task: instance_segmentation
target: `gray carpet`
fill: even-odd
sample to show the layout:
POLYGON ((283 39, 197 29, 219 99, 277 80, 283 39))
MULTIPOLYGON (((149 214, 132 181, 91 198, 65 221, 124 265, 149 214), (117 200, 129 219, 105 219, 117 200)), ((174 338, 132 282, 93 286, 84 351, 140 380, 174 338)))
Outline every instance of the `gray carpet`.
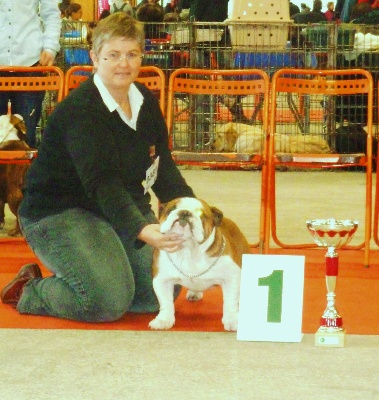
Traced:
POLYGON ((314 347, 314 335, 305 335, 301 343, 238 342, 234 333, 136 332, 114 331, 103 331, 1 330, 0 335, 1 345, 0 352, 1 400, 55 399, 60 400, 122 399, 139 400, 175 400, 179 399, 196 400, 317 400, 379 400, 378 365, 379 336, 347 336, 346 348, 326 348, 314 347), (12 343, 11 349, 7 343, 12 343))

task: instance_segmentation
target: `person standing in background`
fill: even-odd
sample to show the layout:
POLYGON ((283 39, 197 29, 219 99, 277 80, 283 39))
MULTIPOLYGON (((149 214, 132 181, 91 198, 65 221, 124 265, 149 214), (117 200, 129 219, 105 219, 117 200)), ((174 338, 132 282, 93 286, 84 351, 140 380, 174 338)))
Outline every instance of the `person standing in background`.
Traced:
MULTIPOLYGON (((14 0, 10 2, 0 1, 0 65, 7 66, 49 66, 53 65, 55 57, 60 48, 59 41, 61 29, 61 22, 60 13, 57 2, 52 0, 14 0)), ((41 115, 44 92, 0 92, 0 114, 7 114, 9 99, 11 103, 12 114, 18 113, 24 118, 27 131, 27 142, 30 147, 36 147, 36 128, 41 115)), ((2 76, 10 74, 2 72, 2 76)), ((20 75, 20 73, 12 73, 12 75, 20 75)))
POLYGON ((111 6, 110 11, 111 13, 120 12, 124 12, 131 16, 132 16, 134 15, 134 11, 132 6, 131 5, 128 0, 114 0, 111 6))
POLYGON ((164 8, 164 14, 173 13, 178 13, 178 0, 170 0, 172 1, 168 2, 164 8))
POLYGON ((289 3, 289 8, 290 18, 293 14, 294 15, 300 12, 300 10, 299 6, 295 4, 291 1, 289 3))
POLYGON ((343 4, 339 5, 339 1, 337 1, 336 10, 337 15, 341 22, 345 22, 346 23, 351 21, 351 15, 353 8, 358 2, 357 0, 343 0, 343 4))
POLYGON ((300 12, 304 14, 305 13, 309 13, 311 11, 309 7, 304 3, 301 3, 300 8, 301 8, 300 12))
POLYGON ((66 11, 66 15, 63 19, 64 23, 63 28, 64 31, 68 31, 77 30, 81 28, 81 24, 83 12, 82 7, 79 3, 72 3, 67 7, 66 11))
POLYGON ((334 3, 335 2, 328 2, 327 5, 327 10, 324 14, 328 22, 331 22, 335 20, 334 3))
POLYGON ((58 4, 58 7, 60 11, 61 15, 61 19, 65 18, 66 16, 66 11, 71 2, 70 0, 63 0, 62 2, 58 4))
MULTIPOLYGON (((163 30, 159 23, 164 21, 164 13, 162 7, 154 3, 147 3, 142 6, 136 11, 136 19, 144 23, 145 39, 167 39, 167 32, 163 30)), ((156 60, 154 60, 154 65, 156 65, 156 60)))
POLYGON ((345 0, 337 0, 334 11, 335 11, 335 18, 336 20, 340 20, 341 15, 343 7, 344 7, 345 0))
POLYGON ((141 0, 137 5, 135 8, 135 14, 136 14, 139 8, 146 4, 154 4, 163 9, 163 7, 159 4, 159 0, 141 0))
POLYGON ((294 15, 292 19, 293 19, 296 24, 300 24, 317 23, 326 21, 326 18, 324 14, 321 10, 322 8, 322 4, 321 0, 314 0, 313 5, 312 11, 310 12, 305 13, 301 12, 297 14, 294 15))
POLYGON ((207 0, 209 1, 201 0, 179 0, 179 9, 190 9, 190 19, 199 22, 222 22, 227 19, 228 7, 228 0, 207 0))
MULTIPOLYGON (((64 37, 69 39, 74 38, 74 46, 65 46, 64 52, 64 61, 65 65, 91 65, 88 46, 91 42, 92 29, 87 23, 82 21, 83 10, 81 4, 77 3, 71 3, 66 10, 66 17, 62 21, 62 32, 64 37)), ((91 26, 94 26, 91 22, 91 26)))

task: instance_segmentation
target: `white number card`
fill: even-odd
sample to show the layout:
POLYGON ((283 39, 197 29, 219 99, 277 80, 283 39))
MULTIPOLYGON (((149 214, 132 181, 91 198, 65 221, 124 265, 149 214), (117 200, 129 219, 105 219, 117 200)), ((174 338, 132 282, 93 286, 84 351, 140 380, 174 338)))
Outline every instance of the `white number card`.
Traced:
POLYGON ((302 321, 305 256, 259 255, 247 255, 243 255, 237 336, 237 340, 254 341, 295 342, 300 342, 302 338, 302 321))

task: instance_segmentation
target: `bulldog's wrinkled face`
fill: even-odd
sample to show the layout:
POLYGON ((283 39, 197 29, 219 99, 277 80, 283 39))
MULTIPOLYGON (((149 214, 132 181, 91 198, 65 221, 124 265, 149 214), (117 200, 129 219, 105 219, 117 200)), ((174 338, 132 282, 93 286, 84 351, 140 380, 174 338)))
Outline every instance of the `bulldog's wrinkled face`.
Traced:
POLYGON ((12 115, 0 115, 0 143, 10 140, 25 140, 26 131, 26 127, 23 119, 21 115, 16 114, 12 115))
POLYGON ((217 226, 221 223, 222 215, 221 211, 207 205, 204 201, 193 198, 180 198, 169 202, 163 211, 161 219, 161 232, 164 233, 173 232, 181 235, 185 238, 193 238, 196 242, 201 243, 207 238, 209 237, 215 226, 217 226))

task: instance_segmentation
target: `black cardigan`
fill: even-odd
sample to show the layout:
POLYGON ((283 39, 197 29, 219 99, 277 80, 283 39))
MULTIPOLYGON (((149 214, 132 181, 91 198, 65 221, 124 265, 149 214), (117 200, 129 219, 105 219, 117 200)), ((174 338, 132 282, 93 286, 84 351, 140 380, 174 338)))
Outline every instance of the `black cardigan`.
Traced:
POLYGON ((124 123, 116 111, 111 113, 102 100, 100 94, 91 77, 84 82, 59 104, 49 118, 37 156, 28 172, 24 189, 24 197, 18 214, 32 220, 37 220, 65 209, 77 207, 83 208, 105 217, 115 229, 127 232, 131 239, 135 239, 143 227, 149 224, 144 216, 151 211, 150 194, 144 194, 142 182, 145 178, 147 169, 152 165, 151 148, 155 145, 155 155, 160 157, 158 177, 152 189, 160 202, 164 203, 178 197, 194 197, 194 193, 182 177, 169 152, 167 128, 156 98, 144 85, 135 83, 144 98, 137 122, 137 132, 124 123))

